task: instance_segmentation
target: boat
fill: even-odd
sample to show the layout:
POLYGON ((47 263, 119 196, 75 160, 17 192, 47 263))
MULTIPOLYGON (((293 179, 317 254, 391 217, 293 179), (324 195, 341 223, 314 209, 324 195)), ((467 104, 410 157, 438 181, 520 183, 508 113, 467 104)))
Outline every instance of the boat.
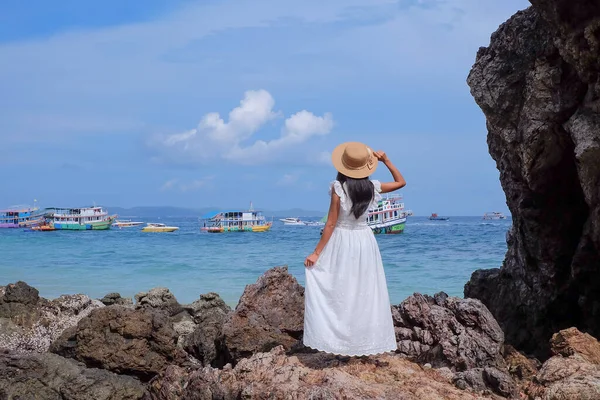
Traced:
POLYGON ((26 231, 39 231, 44 232, 51 231, 55 231, 56 229, 52 223, 42 223, 42 224, 34 226, 33 226, 30 228, 26 229, 26 231))
POLYGON ((375 234, 398 234, 404 231, 407 215, 404 209, 404 204, 402 201, 402 196, 398 194, 391 194, 387 195, 384 195, 380 201, 378 201, 377 206, 369 210, 367 221, 368 226, 372 229, 375 234))
POLYGON ((280 219, 284 224, 285 225, 293 225, 298 226, 305 225, 305 222, 303 221, 299 218, 287 217, 289 218, 280 219))
POLYGON ((271 229, 273 223, 267 221, 261 211, 254 210, 251 202, 249 210, 233 210, 219 211, 207 214, 201 218, 201 230, 210 233, 239 232, 265 232, 271 229))
MULTIPOLYGON (((407 217, 407 214, 404 210, 404 204, 402 200, 402 196, 398 194, 389 194, 387 195, 383 195, 381 200, 377 202, 377 205, 369 210, 367 218, 367 225, 370 227, 374 234, 396 234, 403 233, 407 217)), ((326 221, 327 216, 326 216, 320 221, 326 221)), ((320 233, 323 234, 323 228, 320 233)))
POLYGON ((106 210, 102 207, 96 206, 91 207, 73 208, 47 208, 44 217, 44 222, 40 225, 51 226, 56 230, 106 230, 110 229, 117 215, 110 216, 106 210))
POLYGON ((39 212, 39 208, 22 205, 20 206, 13 206, 4 210, 0 210, 0 228, 27 228, 39 224, 43 221, 43 214, 39 212))
POLYGON ((482 220, 495 220, 506 219, 506 216, 499 212, 486 212, 483 216, 482 220))
POLYGON ((114 227, 122 228, 126 228, 140 226, 144 224, 143 222, 139 222, 128 220, 115 220, 112 225, 114 227))
POLYGON ((142 227, 142 232, 171 232, 175 231, 179 229, 179 227, 171 226, 166 226, 165 224, 161 223, 147 223, 147 224, 143 229, 142 227))
POLYGON ((431 220, 444 221, 449 220, 449 217, 442 217, 437 215, 439 214, 433 212, 429 218, 431 220))

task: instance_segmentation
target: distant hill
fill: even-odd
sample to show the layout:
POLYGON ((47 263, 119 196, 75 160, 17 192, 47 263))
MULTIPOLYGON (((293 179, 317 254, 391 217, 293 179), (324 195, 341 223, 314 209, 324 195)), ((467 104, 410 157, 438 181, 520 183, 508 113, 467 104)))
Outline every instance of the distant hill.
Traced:
MULTIPOLYGON (((162 206, 152 206, 125 208, 113 206, 106 207, 110 214, 116 214, 122 217, 199 217, 213 211, 220 211, 219 207, 210 207, 194 209, 189 208, 162 206)), ((314 211, 295 208, 293 209, 275 211, 269 210, 263 210, 263 214, 268 217, 323 217, 326 213, 322 211, 314 211)))

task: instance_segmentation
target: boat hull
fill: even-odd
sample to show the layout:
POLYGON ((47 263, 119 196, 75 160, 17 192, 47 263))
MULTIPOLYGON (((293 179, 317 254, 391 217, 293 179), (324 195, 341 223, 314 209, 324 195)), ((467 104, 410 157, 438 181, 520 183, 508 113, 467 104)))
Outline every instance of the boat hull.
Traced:
POLYGON ((6 229, 19 228, 19 224, 9 223, 0 223, 0 229, 6 229))
POLYGON ((113 220, 108 220, 106 221, 91 222, 86 224, 70 223, 54 223, 53 225, 55 230, 71 230, 75 231, 90 230, 107 230, 111 228, 113 220))
POLYGON ((401 223, 395 224, 390 226, 380 227, 371 227, 372 230, 374 234, 399 234, 404 232, 405 225, 405 221, 401 223))
POLYGON ((240 227, 236 226, 228 227, 210 227, 203 229, 210 233, 214 233, 237 232, 264 232, 269 231, 272 225, 270 223, 265 225, 260 225, 240 227))
POLYGON ((179 229, 178 227, 170 227, 160 228, 150 227, 146 227, 142 229, 142 232, 173 232, 179 229))

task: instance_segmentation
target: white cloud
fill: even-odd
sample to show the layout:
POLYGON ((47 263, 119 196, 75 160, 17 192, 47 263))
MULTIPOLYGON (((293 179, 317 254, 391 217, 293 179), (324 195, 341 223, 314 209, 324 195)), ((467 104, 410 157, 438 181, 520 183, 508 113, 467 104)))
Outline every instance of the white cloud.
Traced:
POLYGON ((247 91, 239 105, 230 112, 227 121, 223 120, 219 113, 211 112, 202 117, 197 128, 180 133, 152 138, 148 145, 164 155, 169 162, 188 163, 201 163, 220 158, 235 163, 250 165, 267 163, 288 156, 289 150, 308 141, 314 136, 322 136, 330 133, 334 124, 331 113, 326 113, 322 116, 318 116, 306 110, 299 111, 286 119, 279 137, 271 140, 256 139, 254 137, 265 124, 282 114, 273 110, 275 102, 270 93, 263 89, 254 91, 247 91), (253 143, 247 144, 250 139, 255 139, 253 143))

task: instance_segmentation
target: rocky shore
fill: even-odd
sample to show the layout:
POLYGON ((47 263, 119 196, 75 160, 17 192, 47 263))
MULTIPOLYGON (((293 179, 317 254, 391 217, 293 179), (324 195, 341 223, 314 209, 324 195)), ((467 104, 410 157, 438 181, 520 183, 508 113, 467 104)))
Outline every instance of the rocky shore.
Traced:
POLYGON ((7 399, 282 399, 477 399, 524 398, 537 399, 600 399, 600 342, 574 328, 558 332, 549 343, 554 355, 544 363, 520 353, 504 342, 504 333, 487 308, 478 300, 449 297, 443 293, 430 296, 415 294, 392 308, 398 345, 396 353, 360 358, 332 356, 302 346, 304 289, 282 266, 267 270, 253 285, 248 285, 235 309, 229 308, 216 293, 203 294, 193 304, 180 304, 167 288, 155 288, 135 296, 135 300, 122 298, 116 292, 96 301, 83 295, 65 295, 53 300, 40 298, 36 289, 21 281, 0 288, 0 399, 7 399))

